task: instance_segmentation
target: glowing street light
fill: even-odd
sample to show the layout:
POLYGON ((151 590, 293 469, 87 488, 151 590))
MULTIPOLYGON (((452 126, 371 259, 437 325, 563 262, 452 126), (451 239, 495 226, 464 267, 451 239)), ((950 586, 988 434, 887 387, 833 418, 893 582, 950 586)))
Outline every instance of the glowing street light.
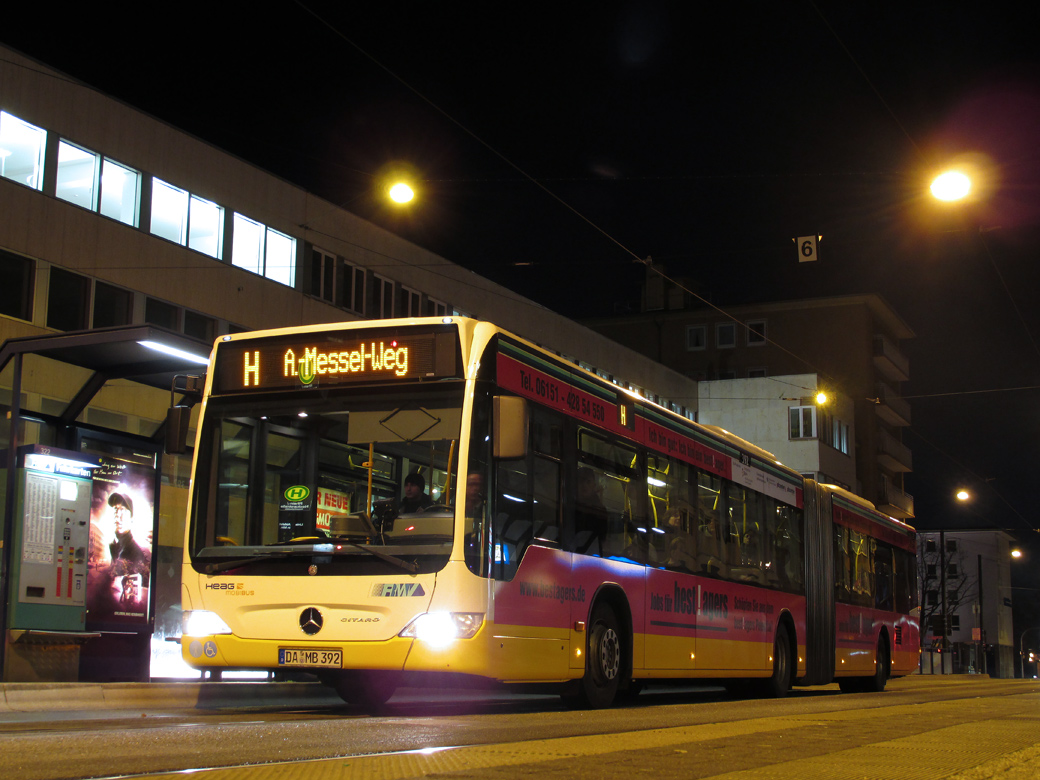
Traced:
POLYGON ((930 186, 930 191, 935 198, 948 202, 960 200, 968 196, 972 189, 972 182, 968 175, 960 171, 952 170, 942 173, 934 179, 930 186))
POLYGON ((955 495, 958 501, 964 502, 969 500, 971 498, 971 494, 965 489, 960 489, 955 495))
POLYGON ((403 182, 397 182, 390 187, 388 191, 389 196, 395 203, 404 204, 412 201, 415 196, 414 190, 407 184, 403 182))

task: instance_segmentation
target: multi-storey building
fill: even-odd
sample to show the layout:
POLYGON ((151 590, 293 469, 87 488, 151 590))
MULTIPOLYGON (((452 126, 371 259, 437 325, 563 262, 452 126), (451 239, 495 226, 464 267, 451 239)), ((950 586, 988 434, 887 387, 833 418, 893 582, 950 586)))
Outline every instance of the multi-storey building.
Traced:
MULTIPOLYGON (((852 399, 855 438, 855 492, 873 502, 882 512, 904 520, 914 517, 912 497, 904 490, 904 475, 912 470, 911 452, 902 441, 901 430, 911 423, 910 406, 900 395, 900 384, 909 379, 909 363, 899 346, 915 334, 896 312, 877 295, 856 295, 726 307, 725 311, 694 306, 678 288, 660 289, 661 279, 651 276, 641 312, 587 322, 591 328, 698 381, 774 378, 811 372, 818 376, 818 389, 852 399)), ((815 413, 811 411, 794 439, 818 432, 811 428, 815 413)), ((786 391, 778 386, 776 397, 810 396, 814 393, 786 391)))

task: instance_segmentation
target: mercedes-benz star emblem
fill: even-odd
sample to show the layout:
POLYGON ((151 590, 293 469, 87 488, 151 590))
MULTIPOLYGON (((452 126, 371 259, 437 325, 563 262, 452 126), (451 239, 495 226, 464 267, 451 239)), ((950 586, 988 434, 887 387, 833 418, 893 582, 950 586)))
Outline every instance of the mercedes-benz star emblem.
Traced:
POLYGON ((318 609, 312 607, 304 610, 301 614, 299 620, 300 627, 305 634, 309 635, 313 635, 319 632, 323 625, 323 618, 318 609))

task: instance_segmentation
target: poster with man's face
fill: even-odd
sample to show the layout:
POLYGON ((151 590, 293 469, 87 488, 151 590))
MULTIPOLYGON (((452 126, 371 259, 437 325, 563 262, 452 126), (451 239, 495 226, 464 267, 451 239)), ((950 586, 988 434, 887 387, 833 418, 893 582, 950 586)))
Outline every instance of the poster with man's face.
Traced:
POLYGON ((107 623, 147 626, 151 569, 155 469, 149 466, 103 457, 100 468, 95 470, 93 478, 87 584, 87 627, 96 629, 107 623))

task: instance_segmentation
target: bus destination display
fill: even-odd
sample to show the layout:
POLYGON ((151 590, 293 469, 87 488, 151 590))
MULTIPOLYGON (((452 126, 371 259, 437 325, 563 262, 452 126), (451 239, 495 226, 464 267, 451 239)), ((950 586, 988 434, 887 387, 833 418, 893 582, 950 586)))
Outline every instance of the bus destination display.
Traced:
POLYGON ((427 332, 376 332, 366 331, 300 334, 263 339, 252 339, 218 345, 212 392, 219 393, 334 386, 356 383, 409 380, 455 376, 457 340, 453 331, 427 332))

